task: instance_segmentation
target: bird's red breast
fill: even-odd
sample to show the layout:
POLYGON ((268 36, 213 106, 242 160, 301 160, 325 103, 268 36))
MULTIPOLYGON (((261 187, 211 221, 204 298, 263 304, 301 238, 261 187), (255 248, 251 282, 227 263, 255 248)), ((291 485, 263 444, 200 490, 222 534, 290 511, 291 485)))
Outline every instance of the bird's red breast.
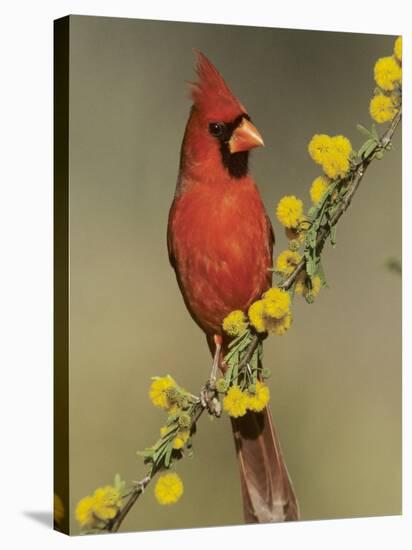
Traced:
POLYGON ((194 102, 186 129, 182 147, 180 171, 174 200, 169 214, 168 235, 169 254, 185 302, 193 318, 208 335, 221 334, 223 318, 233 310, 240 309, 246 312, 250 304, 259 297, 270 286, 273 242, 273 232, 258 190, 248 171, 247 162, 250 148, 263 144, 260 135, 251 122, 246 110, 232 93, 216 69, 203 55, 199 54, 198 72, 199 82, 193 85, 192 95, 194 102))

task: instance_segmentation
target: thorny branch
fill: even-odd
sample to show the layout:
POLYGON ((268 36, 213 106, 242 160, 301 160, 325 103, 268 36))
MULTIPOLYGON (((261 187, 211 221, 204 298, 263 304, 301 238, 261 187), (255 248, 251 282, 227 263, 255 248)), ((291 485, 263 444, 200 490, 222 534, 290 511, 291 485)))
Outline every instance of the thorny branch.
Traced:
MULTIPOLYGON (((352 178, 347 190, 331 220, 320 228, 317 239, 317 247, 321 251, 331 233, 332 228, 336 225, 344 213, 349 207, 355 194, 359 187, 367 169, 378 151, 386 148, 390 143, 396 129, 401 121, 402 113, 400 109, 388 128, 369 155, 360 161, 352 168, 351 173, 352 178)), ((138 482, 134 482, 134 487, 128 495, 127 500, 119 515, 110 522, 107 529, 110 532, 116 532, 138 499, 143 493, 158 470, 154 465, 147 475, 138 482)), ((284 290, 289 290, 296 281, 299 274, 305 269, 307 259, 303 258, 291 274, 278 286, 284 290)), ((260 336, 255 335, 248 347, 239 365, 239 370, 245 367, 250 361, 259 343, 260 336)), ((206 408, 202 403, 201 396, 199 395, 192 418, 192 430, 195 426, 206 408)), ((216 397, 216 392, 206 382, 205 387, 209 395, 210 400, 216 397)))
MULTIPOLYGON (((348 209, 368 167, 379 149, 386 148, 391 141, 395 131, 401 120, 402 116, 401 108, 383 135, 379 142, 367 157, 357 164, 352 170, 353 178, 345 195, 330 223, 326 226, 322 227, 318 234, 317 247, 321 249, 330 235, 332 227, 335 226, 343 214, 348 209)), ((299 274, 304 270, 306 263, 306 259, 302 258, 298 265, 288 278, 283 281, 280 287, 285 290, 289 290, 295 282, 299 274)))

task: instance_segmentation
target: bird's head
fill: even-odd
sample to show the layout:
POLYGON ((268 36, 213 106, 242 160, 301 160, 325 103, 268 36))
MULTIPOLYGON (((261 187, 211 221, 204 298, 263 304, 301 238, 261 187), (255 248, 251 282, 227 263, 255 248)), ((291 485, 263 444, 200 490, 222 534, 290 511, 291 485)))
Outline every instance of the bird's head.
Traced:
POLYGON ((263 146, 263 139, 251 120, 245 108, 231 91, 214 65, 208 60, 204 54, 197 52, 198 59, 196 69, 199 81, 190 84, 193 103, 192 115, 188 124, 188 134, 185 147, 191 149, 187 152, 195 162, 220 163, 231 177, 238 178, 247 175, 249 151, 253 148, 263 146))

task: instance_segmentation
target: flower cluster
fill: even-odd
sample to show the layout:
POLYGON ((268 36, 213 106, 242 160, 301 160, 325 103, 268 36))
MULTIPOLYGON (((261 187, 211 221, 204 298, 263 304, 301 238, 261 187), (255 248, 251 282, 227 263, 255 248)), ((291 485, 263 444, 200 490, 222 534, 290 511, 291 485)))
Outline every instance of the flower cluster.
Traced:
POLYGON ((83 529, 90 529, 97 528, 109 520, 113 520, 118 514, 122 505, 122 497, 120 488, 114 486, 108 485, 96 489, 94 493, 81 499, 78 503, 75 512, 75 516, 78 522, 83 529))
MULTIPOLYGON (((222 325, 224 330, 228 335, 236 337, 242 334, 248 327, 250 323, 256 332, 261 333, 269 331, 279 335, 283 335, 291 325, 292 317, 290 309, 291 301, 289 293, 279 288, 273 287, 264 293, 261 299, 251 304, 248 311, 249 324, 243 312, 239 310, 235 310, 225 317, 222 325)), ((283 273, 291 273, 295 268, 301 257, 297 252, 286 250, 278 258, 277 265, 281 268, 283 273)))
POLYGON ((308 149, 310 156, 317 164, 321 165, 324 172, 330 179, 340 178, 345 176, 348 172, 350 168, 350 156, 352 151, 352 147, 350 142, 345 136, 339 135, 332 137, 325 134, 319 134, 313 136, 309 144, 308 149))
POLYGON ((154 405, 168 412, 167 424, 160 428, 160 435, 163 440, 170 440, 172 448, 175 450, 183 449, 190 437, 190 431, 192 419, 191 413, 193 402, 193 396, 188 392, 179 386, 169 374, 163 377, 154 377, 149 390, 149 397, 154 405))
POLYGON ((255 384, 250 384, 247 389, 243 390, 237 385, 231 386, 223 399, 223 409, 232 417, 237 418, 245 415, 248 410, 256 412, 261 412, 267 405, 270 399, 270 392, 268 386, 263 382, 258 380, 255 384))
POLYGON ((324 176, 319 176, 313 180, 311 187, 309 192, 311 200, 314 206, 315 206, 320 202, 328 188, 330 183, 328 179, 324 176))
POLYGON ((226 316, 223 322, 223 329, 228 335, 236 337, 243 333, 247 328, 248 325, 247 320, 244 314, 241 310, 234 310, 230 314, 226 316))
MULTIPOLYGON (((143 456, 146 463, 152 464, 152 473, 160 469, 169 470, 174 460, 182 458, 186 451, 191 453, 191 438, 193 417, 198 398, 188 392, 180 386, 176 382, 170 375, 160 377, 153 377, 149 392, 149 397, 154 405, 166 411, 168 415, 166 422, 160 429, 160 437, 154 445, 137 454, 143 456)), ((160 504, 171 504, 179 500, 183 492, 183 483, 176 473, 167 473, 159 478, 155 486, 155 497, 160 504)))
POLYGON ((303 211, 303 204, 301 200, 292 195, 293 196, 286 196, 281 199, 278 204, 276 211, 277 218, 284 227, 290 229, 297 229, 304 220, 303 211))
POLYGON ((258 333, 262 333, 268 331, 278 335, 283 335, 290 328, 292 320, 291 307, 291 299, 289 293, 279 288, 273 287, 263 294, 262 298, 251 305, 248 312, 249 319, 251 324, 258 333))
POLYGON ((399 110, 401 99, 402 69, 402 37, 398 37, 395 41, 393 55, 380 58, 376 63, 374 69, 374 76, 377 86, 374 97, 371 100, 369 107, 371 117, 378 123, 383 123, 391 121, 395 117, 399 110))
POLYGON ((155 497, 158 503, 162 505, 167 505, 176 503, 181 497, 184 489, 182 479, 175 473, 168 473, 159 477, 155 485, 154 491, 155 497))

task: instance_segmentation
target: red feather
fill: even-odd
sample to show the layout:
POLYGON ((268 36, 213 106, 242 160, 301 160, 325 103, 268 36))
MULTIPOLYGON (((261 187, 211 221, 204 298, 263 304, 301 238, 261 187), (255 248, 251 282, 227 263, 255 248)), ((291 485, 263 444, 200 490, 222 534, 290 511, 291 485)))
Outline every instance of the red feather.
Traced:
POLYGON ((194 103, 200 113, 214 120, 233 120, 237 116, 246 110, 232 92, 216 68, 201 52, 197 52, 198 59, 196 69, 198 77, 198 82, 191 84, 191 94, 194 103))

